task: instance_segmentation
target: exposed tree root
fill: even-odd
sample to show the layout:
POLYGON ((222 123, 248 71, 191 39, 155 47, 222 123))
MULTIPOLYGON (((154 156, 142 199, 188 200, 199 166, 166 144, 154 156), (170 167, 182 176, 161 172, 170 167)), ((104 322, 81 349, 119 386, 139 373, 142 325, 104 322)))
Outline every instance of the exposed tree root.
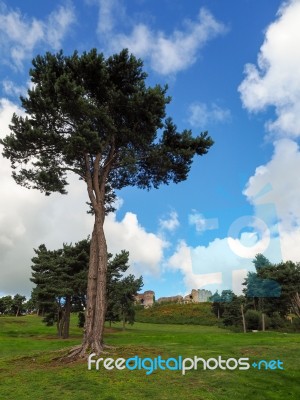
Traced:
POLYGON ((105 354, 109 354, 112 352, 110 351, 105 351, 105 349, 114 350, 116 349, 116 347, 104 344, 100 345, 98 342, 94 342, 91 347, 87 344, 77 345, 79 346, 72 347, 68 353, 62 357, 58 358, 62 361, 67 362, 71 362, 82 359, 87 359, 90 354, 95 352, 96 356, 99 356, 105 354))
POLYGON ((110 349, 114 350, 118 348, 117 347, 104 344, 104 348, 110 349))

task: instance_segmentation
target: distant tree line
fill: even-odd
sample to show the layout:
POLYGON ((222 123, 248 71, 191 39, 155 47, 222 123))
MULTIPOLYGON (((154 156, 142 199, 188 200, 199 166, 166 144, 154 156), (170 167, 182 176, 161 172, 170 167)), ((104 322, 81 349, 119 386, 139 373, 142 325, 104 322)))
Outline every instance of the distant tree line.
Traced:
POLYGON ((16 294, 16 295, 12 297, 11 295, 4 296, 0 298, 0 315, 12 315, 19 316, 25 313, 30 311, 32 307, 32 302, 30 301, 26 301, 26 297, 22 295, 18 294, 16 294))
POLYGON ((215 315, 220 318, 225 326, 239 328, 244 327, 244 331, 248 330, 264 330, 268 328, 280 328, 285 326, 294 319, 300 328, 300 263, 296 263, 289 261, 273 264, 262 254, 257 254, 253 261, 255 268, 255 272, 249 272, 243 284, 245 287, 243 291, 244 295, 238 296, 234 294, 231 290, 224 290, 220 295, 217 291, 210 299, 212 302, 212 309, 215 315))

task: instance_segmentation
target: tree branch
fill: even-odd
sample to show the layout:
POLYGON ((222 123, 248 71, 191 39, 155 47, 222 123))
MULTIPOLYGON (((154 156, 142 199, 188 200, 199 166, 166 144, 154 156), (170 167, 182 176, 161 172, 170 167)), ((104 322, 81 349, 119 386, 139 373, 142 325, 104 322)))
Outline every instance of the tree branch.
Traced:
POLYGON ((97 203, 93 190, 93 186, 92 177, 90 169, 90 166, 89 157, 87 153, 85 153, 85 159, 86 169, 85 178, 87 185, 87 189, 90 200, 94 209, 94 212, 97 208, 97 203))
POLYGON ((101 157, 101 155, 102 154, 98 153, 97 154, 94 161, 93 162, 93 178, 92 176, 93 189, 96 195, 96 198, 98 204, 102 196, 101 195, 99 185, 99 165, 101 157))
POLYGON ((81 170, 74 168, 68 167, 64 167, 60 169, 63 171, 70 171, 78 175, 83 179, 87 178, 85 177, 87 176, 83 174, 81 170))
POLYGON ((113 135, 112 143, 108 154, 103 167, 103 174, 101 182, 101 186, 100 190, 103 191, 101 190, 105 191, 105 186, 108 175, 111 169, 111 164, 116 154, 115 151, 115 139, 113 135))

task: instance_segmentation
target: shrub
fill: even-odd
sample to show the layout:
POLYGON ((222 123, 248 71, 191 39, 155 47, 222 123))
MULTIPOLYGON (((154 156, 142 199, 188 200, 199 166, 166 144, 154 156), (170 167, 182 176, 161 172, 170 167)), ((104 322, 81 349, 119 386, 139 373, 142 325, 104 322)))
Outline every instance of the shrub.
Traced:
POLYGON ((246 325, 247 329, 252 330, 257 330, 260 328, 261 324, 261 320, 262 316, 261 317, 261 312, 254 310, 250 309, 246 311, 245 315, 246 325))
POLYGON ((278 312, 275 312, 271 315, 270 320, 270 328, 275 329, 285 327, 283 326, 287 325, 287 321, 282 318, 278 312))

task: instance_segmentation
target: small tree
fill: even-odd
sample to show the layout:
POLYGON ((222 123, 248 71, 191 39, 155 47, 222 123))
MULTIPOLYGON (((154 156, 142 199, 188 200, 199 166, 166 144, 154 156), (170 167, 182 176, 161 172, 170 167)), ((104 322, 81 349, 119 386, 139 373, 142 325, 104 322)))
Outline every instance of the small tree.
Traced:
POLYGON ((128 260, 129 262, 129 253, 123 250, 120 254, 117 254, 112 260, 112 256, 110 253, 108 256, 107 282, 106 289, 106 310, 105 319, 110 323, 115 322, 120 320, 118 291, 117 288, 120 281, 124 273, 129 267, 128 260))
POLYGON ((138 291, 142 288, 143 284, 142 277, 135 279, 134 275, 129 275, 121 280, 115 285, 113 298, 114 300, 114 309, 115 313, 119 316, 119 320, 121 320, 123 325, 123 330, 125 330, 125 325, 128 321, 128 323, 133 324, 135 319, 135 296, 138 291))
POLYGON ((47 249, 45 245, 41 245, 35 250, 36 256, 32 258, 32 276, 31 280, 37 285, 34 292, 37 301, 44 311, 44 321, 49 325, 53 325, 56 321, 58 337, 68 338, 69 334, 70 315, 73 302, 86 296, 86 287, 87 283, 86 272, 88 267, 89 251, 89 240, 83 240, 73 245, 64 244, 63 248, 51 251, 47 249))
POLYGON ((3 314, 9 314, 13 313, 12 308, 13 304, 13 300, 12 296, 8 295, 9 296, 4 296, 1 298, 0 299, 0 312, 3 314))
POLYGON ((243 315, 242 306, 245 300, 243 296, 239 296, 233 295, 232 300, 224 304, 223 322, 225 326, 231 326, 242 327, 243 325, 243 315))
POLYGON ((94 216, 94 226, 91 240, 85 330, 82 346, 74 351, 73 355, 85 356, 87 349, 98 354, 103 350, 103 333, 106 309, 107 246, 103 226, 106 213, 112 209, 112 203, 115 198, 115 191, 127 186, 134 186, 148 189, 172 182, 178 183, 187 179, 194 155, 205 155, 213 143, 212 139, 205 133, 193 138, 192 132, 186 129, 180 134, 171 119, 166 117, 165 109, 171 98, 166 95, 167 87, 147 87, 145 83, 147 75, 142 69, 143 63, 125 50, 106 59, 94 49, 88 53, 84 52, 80 57, 77 51, 71 56, 64 56, 62 51, 55 55, 48 53, 44 56, 37 56, 33 61, 33 67, 30 71, 31 79, 34 85, 28 92, 28 98, 20 98, 27 117, 13 116, 10 128, 12 133, 0 142, 4 146, 3 155, 10 160, 15 181, 22 186, 39 190, 47 195, 53 192, 65 194, 69 172, 75 173, 85 183, 92 212, 94 216))
POLYGON ((282 306, 285 310, 286 315, 291 308, 298 318, 300 318, 300 263, 295 263, 291 261, 286 261, 270 267, 270 268, 263 271, 263 277, 271 279, 277 282, 280 287, 281 292, 280 299, 282 306))
POLYGON ((209 299, 212 303, 212 310, 213 312, 219 320, 222 316, 224 311, 224 305, 222 301, 222 298, 218 292, 217 290, 209 299))
MULTIPOLYGON (((247 299, 247 308, 253 308, 262 313, 262 318, 265 318, 265 314, 270 317, 275 313, 279 313, 283 318, 289 313, 291 306, 297 315, 297 293, 300 293, 300 270, 299 265, 289 261, 278 264, 273 264, 262 255, 258 253, 253 262, 257 272, 249 272, 244 283, 245 287, 244 292, 247 299)), ((299 311, 300 309, 300 299, 299 301, 299 311)))
POLYGON ((26 297, 19 294, 16 294, 13 299, 12 307, 13 313, 14 313, 16 317, 20 315, 23 311, 24 305, 25 300, 26 302, 26 297))
POLYGON ((210 297, 209 301, 213 302, 212 303, 212 310, 219 320, 222 317, 225 310, 225 303, 231 302, 235 295, 234 294, 231 290, 227 289, 222 291, 221 296, 217 291, 210 297))
POLYGON ((36 312, 37 310, 36 305, 32 298, 32 297, 30 298, 25 302, 23 306, 25 310, 26 314, 30 314, 36 312))

